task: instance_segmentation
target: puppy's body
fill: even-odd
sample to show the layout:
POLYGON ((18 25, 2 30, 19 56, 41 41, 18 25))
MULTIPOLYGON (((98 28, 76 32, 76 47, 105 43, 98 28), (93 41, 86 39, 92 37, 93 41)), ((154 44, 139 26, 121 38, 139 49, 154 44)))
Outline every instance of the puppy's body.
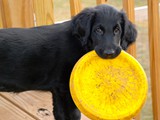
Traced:
POLYGON ((127 18, 123 12, 120 12, 113 8, 107 5, 101 5, 94 8, 86 9, 81 12, 70 21, 59 24, 47 26, 44 26, 26 29, 19 28, 5 29, 0 30, 0 91, 16 92, 20 92, 30 90, 43 90, 50 91, 54 94, 53 98, 54 110, 54 115, 57 120, 80 120, 80 112, 76 107, 70 95, 69 88, 69 80, 70 74, 74 65, 80 57, 91 50, 95 50, 100 57, 105 58, 114 58, 120 53, 121 49, 125 49, 135 40, 136 36, 136 31, 133 25, 127 18))
POLYGON ((37 90, 50 90, 62 84, 62 88, 69 84, 65 80, 68 80, 71 71, 75 63, 84 53, 80 41, 76 40, 72 35, 70 22, 66 22, 64 23, 55 25, 38 27, 29 29, 19 29, 15 28, 11 29, 4 29, 0 30, 0 37, 1 35, 0 42, 0 91, 12 91, 37 90), (63 86, 64 82, 66 85, 63 86))

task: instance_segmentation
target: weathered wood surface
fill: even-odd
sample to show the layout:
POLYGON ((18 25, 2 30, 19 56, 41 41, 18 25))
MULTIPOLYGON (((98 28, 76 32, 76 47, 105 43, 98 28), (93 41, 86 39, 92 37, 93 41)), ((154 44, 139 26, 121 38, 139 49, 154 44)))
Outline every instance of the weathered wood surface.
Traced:
POLYGON ((3 27, 7 28, 12 27, 30 27, 34 26, 33 10, 32 1, 33 0, 0 0, 0 8, 2 12, 1 11, 3 22, 3 27))
POLYGON ((28 91, 30 92, 15 93, 0 93, 0 116, 1 114, 0 120, 37 120, 53 120, 52 107, 52 103, 51 94, 48 92, 42 92, 28 91))
MULTIPOLYGON (((134 4, 134 0, 123 0, 123 8, 126 12, 127 15, 129 19, 132 23, 135 23, 135 13, 134 8, 135 8, 134 4)), ((132 56, 136 57, 136 44, 134 44, 136 43, 132 44, 128 50, 129 53, 133 55, 132 56)))
POLYGON ((0 97, 0 117, 1 115, 0 120, 37 120, 35 119, 23 111, 13 104, 11 103, 7 100, 1 96, 0 97))
POLYGON ((54 9, 54 5, 53 2, 55 1, 51 0, 33 0, 33 4, 35 19, 37 27, 38 26, 42 25, 46 25, 53 24, 54 22, 54 11, 53 13, 54 9))
MULTIPOLYGON (((50 92, 31 91, 30 91, 26 92, 18 93, 11 93, 1 92, 0 95, 0 120, 54 120, 54 117, 52 111, 53 110, 52 103, 52 96, 50 92)), ((82 116, 82 120, 89 120, 88 118, 83 115, 82 116)))
POLYGON ((70 0, 70 7, 71 17, 75 16, 77 14, 81 11, 82 7, 81 4, 81 0, 70 0))
MULTIPOLYGON (((129 19, 132 23, 135 23, 135 13, 134 9, 135 7, 134 2, 136 1, 132 0, 123 0, 123 9, 125 10, 127 15, 129 19)), ((136 43, 132 44, 128 50, 128 54, 129 53, 136 58, 136 44, 134 44, 136 43)), ((140 112, 135 118, 135 120, 140 120, 140 112)))
POLYGON ((102 4, 104 4, 108 1, 106 0, 96 0, 97 5, 102 4))
POLYGON ((150 62, 151 78, 152 94, 153 114, 154 120, 160 120, 160 52, 160 39, 159 18, 159 1, 157 0, 148 0, 148 9, 149 31, 149 44, 150 58, 150 62))

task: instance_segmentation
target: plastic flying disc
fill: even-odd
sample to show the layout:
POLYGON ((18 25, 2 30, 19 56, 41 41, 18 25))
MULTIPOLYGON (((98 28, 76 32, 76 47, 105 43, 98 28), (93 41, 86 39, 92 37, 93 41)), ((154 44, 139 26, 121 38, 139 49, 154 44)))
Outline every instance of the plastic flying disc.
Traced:
POLYGON ((71 74, 70 81, 70 87, 71 95, 76 105, 80 110, 84 114, 93 120, 117 120, 121 119, 122 120, 131 118, 135 116, 139 112, 143 105, 146 99, 148 89, 147 78, 145 73, 143 69, 136 59, 127 53, 122 50, 119 56, 113 59, 103 59, 98 56, 95 51, 91 51, 82 57, 75 65, 71 74))

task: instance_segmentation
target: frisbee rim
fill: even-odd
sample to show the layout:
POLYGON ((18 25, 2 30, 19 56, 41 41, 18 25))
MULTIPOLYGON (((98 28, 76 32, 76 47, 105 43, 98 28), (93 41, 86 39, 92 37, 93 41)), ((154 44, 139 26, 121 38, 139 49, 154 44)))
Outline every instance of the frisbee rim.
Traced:
POLYGON ((120 54, 123 54, 124 57, 124 55, 128 56, 125 58, 128 60, 133 59, 135 64, 137 64, 140 70, 141 74, 143 74, 144 77, 146 82, 145 81, 146 85, 144 85, 144 90, 142 91, 145 91, 142 97, 144 97, 140 99, 142 102, 139 107, 136 107, 138 108, 134 110, 134 112, 126 114, 119 115, 118 118, 110 117, 107 115, 105 117, 101 117, 96 114, 91 112, 92 111, 87 111, 90 109, 86 109, 86 108, 83 104, 83 102, 81 105, 81 101, 78 98, 76 92, 77 94, 76 90, 75 85, 74 87, 73 81, 72 79, 74 75, 73 74, 76 70, 78 65, 85 55, 86 57, 87 55, 87 54, 91 54, 96 51, 92 51, 86 54, 80 58, 76 64, 75 65, 72 71, 70 78, 70 90, 72 98, 77 107, 79 108, 82 113, 92 119, 110 120, 121 119, 126 119, 134 117, 141 109, 143 106, 147 98, 148 86, 147 77, 143 68, 139 62, 132 56, 126 52, 122 50, 120 54))

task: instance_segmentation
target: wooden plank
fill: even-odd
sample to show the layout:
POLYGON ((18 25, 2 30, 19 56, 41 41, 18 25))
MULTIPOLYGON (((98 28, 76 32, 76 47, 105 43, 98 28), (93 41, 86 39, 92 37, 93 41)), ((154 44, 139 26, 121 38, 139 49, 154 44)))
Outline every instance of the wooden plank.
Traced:
POLYGON ((92 120, 90 119, 84 115, 82 113, 81 116, 81 120, 92 120))
POLYGON ((70 7, 71 17, 72 17, 79 13, 80 12, 82 7, 81 6, 81 0, 70 0, 70 7))
MULTIPOLYGON (((4 98, 8 100, 13 104, 25 112, 30 115, 37 120, 53 120, 54 118, 52 111, 53 107, 52 106, 52 97, 50 93, 48 92, 29 91, 27 92, 23 92, 18 94, 14 93, 8 93, 4 92, 2 93, 1 91, 0 95, 4 97, 4 98), (39 109, 43 108, 42 109, 42 110, 39 109), (44 110, 46 111, 43 111, 44 110)), ((91 120, 88 118, 82 114, 82 119, 80 120, 91 120)), ((8 112, 8 109, 3 110, 6 112, 8 112)), ((8 117, 9 116, 12 114, 8 113, 8 117)), ((4 104, 3 101, 2 102, 1 100, 2 104, 4 104)), ((2 114, 1 110, 0 113, 1 114, 2 114)), ((7 119, 6 119, 4 120, 9 120, 7 119)))
MULTIPOLYGON (((134 0, 123 0, 123 8, 126 12, 129 19, 132 23, 135 23, 135 17, 134 6, 135 8, 134 4, 134 0)), ((136 43, 132 44, 128 50, 129 53, 133 55, 132 56, 136 57, 136 44, 134 44, 136 43)))
POLYGON ((96 0, 97 5, 102 4, 104 4, 108 1, 106 0, 96 0))
POLYGON ((3 28, 3 23, 1 14, 1 10, 0 12, 0 28, 3 28))
POLYGON ((35 119, 40 120, 52 120, 54 119, 52 111, 53 110, 52 103, 52 97, 50 93, 48 92, 29 91, 27 92, 23 92, 18 94, 4 93, 0 93, 0 95, 9 100, 11 100, 9 101, 15 105, 20 108, 28 114, 34 117, 35 119))
POLYGON ((34 26, 33 10, 32 1, 33 0, 1 0, 1 6, 4 6, 2 7, 4 14, 3 20, 4 22, 4 27, 8 28, 9 27, 30 27, 34 26))
MULTIPOLYGON (((7 99, 12 103, 15 105, 19 108, 20 108, 27 113, 33 117, 37 120, 53 120, 54 118, 52 111, 53 107, 52 106, 52 97, 50 93, 48 92, 29 91, 28 92, 18 93, 20 94, 12 93, 5 93, 7 92, 0 93, 0 95, 7 99), (42 110, 41 112, 39 109, 42 108, 42 110), (45 111, 42 111, 44 110, 45 108, 45 111)), ((80 120, 91 120, 85 116, 82 113, 82 119, 80 120)), ((8 116, 13 115, 9 113, 13 110, 7 109, 4 111, 8 113, 8 116)), ((2 102, 1 100, 2 104, 4 104, 3 100, 2 102)), ((0 113, 1 114, 2 114, 1 110, 0 113)), ((9 119, 4 119, 7 120, 9 119)))
POLYGON ((1 5, 2 1, 3 0, 0 0, 0 28, 3 28, 3 24, 2 15, 3 15, 2 8, 2 3, 1 5))
MULTIPOLYGON (((132 23, 135 23, 135 14, 134 7, 135 9, 134 0, 123 0, 123 8, 126 12, 127 15, 129 19, 132 23)), ((134 42, 129 48, 127 52, 129 53, 136 58, 136 45, 134 42)), ((140 120, 140 112, 134 119, 136 120, 140 120)))
POLYGON ((36 24, 38 26, 43 25, 47 25, 55 23, 54 22, 54 9, 53 4, 54 0, 33 0, 34 14, 35 12, 36 24))
POLYGON ((151 74, 152 96, 153 114, 154 120, 160 120, 160 53, 159 55, 160 49, 160 40, 159 19, 159 15, 158 10, 159 12, 158 3, 160 1, 156 0, 148 0, 148 9, 149 31, 149 42, 150 60, 150 66, 151 74))
POLYGON ((4 98, 1 96, 0 97, 0 120, 37 120, 33 118, 29 115, 14 105, 12 104, 4 98))

